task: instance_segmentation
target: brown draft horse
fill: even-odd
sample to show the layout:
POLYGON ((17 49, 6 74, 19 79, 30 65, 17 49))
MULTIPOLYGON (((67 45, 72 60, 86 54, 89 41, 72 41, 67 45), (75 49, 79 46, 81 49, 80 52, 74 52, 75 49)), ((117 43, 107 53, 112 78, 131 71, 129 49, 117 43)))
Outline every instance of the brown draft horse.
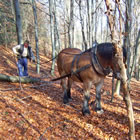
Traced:
MULTIPOLYGON (((88 114, 90 114, 89 105, 90 95, 90 91, 92 84, 94 84, 96 88, 96 92, 95 109, 98 113, 102 113, 103 111, 101 107, 101 89, 103 85, 105 77, 109 74, 112 69, 113 73, 117 73, 119 70, 116 62, 114 58, 114 53, 115 55, 114 49, 112 43, 103 43, 95 46, 84 52, 81 52, 81 50, 76 48, 67 48, 63 50, 59 53, 57 61, 57 65, 60 76, 63 76, 70 73, 73 73, 72 75, 67 78, 65 78, 61 79, 61 84, 64 94, 63 101, 65 104, 68 103, 71 98, 71 88, 73 81, 79 82, 83 82, 84 99, 82 111, 83 115, 88 114), (90 67, 86 67, 84 70, 77 72, 79 73, 74 73, 77 69, 78 70, 85 67, 85 66, 89 66, 90 67)), ((126 53, 127 52, 123 53, 126 58, 126 53)))

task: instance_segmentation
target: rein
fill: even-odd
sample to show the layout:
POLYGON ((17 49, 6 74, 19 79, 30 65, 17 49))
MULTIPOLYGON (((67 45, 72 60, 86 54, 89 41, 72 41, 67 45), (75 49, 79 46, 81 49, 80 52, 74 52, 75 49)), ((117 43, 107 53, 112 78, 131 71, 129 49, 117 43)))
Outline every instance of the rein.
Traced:
POLYGON ((57 78, 50 80, 52 81, 56 81, 64 78, 69 77, 78 73, 87 69, 91 66, 91 64, 87 64, 89 65, 84 65, 86 66, 82 67, 79 69, 70 73, 57 78))
POLYGON ((45 62, 41 63, 35 63, 41 65, 43 64, 46 64, 52 61, 57 58, 58 55, 55 56, 55 57, 45 62))
MULTIPOLYGON (((96 46, 94 47, 93 47, 85 51, 80 53, 81 54, 75 54, 74 58, 73 59, 71 68, 71 72, 67 74, 57 78, 50 80, 52 81, 56 81, 64 78, 69 77, 73 75, 75 75, 82 83, 82 80, 79 74, 80 72, 85 70, 92 66, 97 73, 104 76, 108 75, 110 73, 110 69, 108 68, 104 69, 101 64, 100 64, 96 55, 97 51, 97 46, 96 46), (87 52, 88 52, 89 52, 91 56, 91 60, 92 64, 89 64, 84 66, 79 69, 78 68, 78 63, 81 55, 87 52), (76 65, 77 69, 76 71, 73 71, 73 69, 75 61, 76 61, 76 65), (76 59, 77 57, 77 61, 76 59)), ((65 54, 69 54, 73 55, 74 54, 68 53, 65 54)))
POLYGON ((64 78, 69 77, 73 75, 75 75, 82 83, 82 80, 79 74, 80 72, 85 70, 91 66, 93 66, 91 64, 85 65, 85 66, 80 68, 79 70, 78 68, 78 64, 80 56, 84 53, 90 51, 88 50, 85 51, 78 54, 66 53, 65 54, 75 55, 72 62, 71 71, 70 73, 57 78, 50 80, 52 81, 56 81, 64 78), (76 64, 77 70, 75 71, 73 71, 74 63, 76 60, 76 64), (77 61, 76 59, 77 57, 77 61))

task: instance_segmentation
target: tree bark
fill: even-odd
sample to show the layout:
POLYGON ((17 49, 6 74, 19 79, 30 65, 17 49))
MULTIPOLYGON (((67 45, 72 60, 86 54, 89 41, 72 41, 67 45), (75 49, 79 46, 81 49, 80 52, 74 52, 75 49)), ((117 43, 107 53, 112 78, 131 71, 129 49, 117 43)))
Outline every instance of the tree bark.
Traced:
POLYGON ((54 28, 55 32, 56 44, 56 49, 57 55, 60 50, 61 45, 60 40, 60 36, 58 28, 58 24, 56 16, 56 1, 54 1, 54 12, 55 10, 54 15, 54 28))
MULTIPOLYGON (((129 121, 129 139, 131 140, 135 140, 135 129, 134 120, 132 104, 130 96, 130 93, 128 89, 127 78, 127 76, 125 66, 123 62, 123 55, 121 46, 120 42, 121 44, 121 36, 122 34, 121 29, 119 34, 117 34, 117 32, 114 25, 115 25, 115 21, 114 18, 115 18, 112 13, 111 5, 110 0, 105 0, 106 5, 107 9, 107 14, 109 21, 109 26, 111 31, 111 35, 112 43, 113 43, 116 54, 115 55, 114 62, 116 59, 116 63, 119 67, 120 71, 120 78, 122 83, 123 95, 124 100, 127 108, 128 117, 129 121), (116 34, 118 38, 116 40, 116 34)), ((117 0, 115 0, 116 4, 118 4, 119 7, 119 1, 117 0)))
POLYGON ((113 76, 112 81, 112 92, 111 103, 113 100, 114 96, 118 95, 116 96, 119 97, 120 95, 120 91, 121 81, 119 80, 116 81, 116 84, 114 81, 115 78, 113 76), (114 84, 115 84, 115 88, 114 89, 114 84))
MULTIPOLYGON (((139 64, 138 73, 138 79, 137 79, 139 82, 140 78, 140 66, 139 64)), ((139 60, 139 62, 140 62, 140 61, 139 60)))
POLYGON ((136 40, 136 44, 134 46, 135 49, 135 53, 133 59, 132 67, 130 72, 128 84, 130 84, 130 81, 133 74, 136 62, 137 56, 138 56, 138 52, 139 48, 138 48, 140 45, 139 46, 140 42, 139 43, 140 35, 140 31, 139 29, 138 35, 136 40))
POLYGON ((74 13, 73 15, 74 11, 74 0, 70 0, 70 12, 69 25, 69 31, 68 29, 69 37, 69 46, 70 48, 74 48, 74 15, 73 17, 74 13))
POLYGON ((132 0, 127 0, 126 3, 126 10, 125 14, 126 18, 125 29, 125 37, 123 41, 124 45, 123 43, 124 47, 126 47, 127 51, 127 68, 128 66, 127 70, 127 74, 129 77, 130 71, 130 66, 131 52, 130 47, 131 49, 130 39, 130 35, 131 31, 132 19, 131 21, 132 17, 131 15, 132 7, 132 0))
POLYGON ((120 96, 120 88, 121 82, 122 81, 118 80, 116 81, 116 85, 114 93, 115 94, 119 96, 120 96))
POLYGON ((37 64, 36 68, 38 75, 40 72, 40 61, 39 52, 39 48, 38 35, 38 26, 37 17, 36 4, 34 0, 32 0, 32 5, 34 16, 35 30, 35 38, 36 46, 36 50, 37 64))
MULTIPOLYGON (((94 26, 94 38, 95 38, 95 40, 97 40, 97 30, 98 30, 98 26, 97 26, 97 23, 98 21, 97 21, 97 13, 95 14, 94 23, 95 26, 94 26)), ((94 7, 95 6, 95 10, 97 6, 98 1, 95 1, 94 7)), ((97 12, 97 11, 96 12, 97 12)))
MULTIPOLYGON (((55 32, 54 19, 54 11, 55 13, 54 8, 54 0, 49 0, 49 6, 50 20, 50 25, 51 35, 52 49, 52 58, 55 58, 56 44, 55 32)), ((55 74, 54 73, 55 63, 55 59, 53 59, 51 69, 51 75, 55 74)))
POLYGON ((31 83, 40 82, 41 80, 39 78, 27 77, 11 76, 5 75, 4 74, 0 74, 0 81, 8 82, 17 83, 21 82, 22 83, 31 83))
POLYGON ((90 13, 91 11, 90 7, 90 3, 89 5, 90 1, 88 0, 86 0, 87 6, 87 17, 88 15, 87 20, 87 38, 88 46, 91 46, 91 20, 90 13))
POLYGON ((14 0, 14 4, 16 19, 16 26, 17 34, 18 44, 19 44, 23 43, 22 30, 22 25, 20 13, 19 0, 14 0))
POLYGON ((8 43, 8 38, 7 27, 7 23, 6 16, 4 14, 5 17, 4 22, 4 26, 5 38, 5 45, 7 49, 8 43))
POLYGON ((92 42, 91 46, 93 44, 94 40, 94 35, 93 37, 94 29, 94 15, 93 17, 94 13, 93 15, 94 9, 94 2, 95 1, 91 0, 91 44, 92 42))
POLYGON ((78 4, 79 6, 79 13, 80 17, 81 29, 83 41, 83 44, 84 48, 83 46, 84 50, 87 50, 87 43, 84 30, 84 23, 82 15, 82 11, 81 13, 82 9, 81 4, 81 0, 79 0, 78 4))

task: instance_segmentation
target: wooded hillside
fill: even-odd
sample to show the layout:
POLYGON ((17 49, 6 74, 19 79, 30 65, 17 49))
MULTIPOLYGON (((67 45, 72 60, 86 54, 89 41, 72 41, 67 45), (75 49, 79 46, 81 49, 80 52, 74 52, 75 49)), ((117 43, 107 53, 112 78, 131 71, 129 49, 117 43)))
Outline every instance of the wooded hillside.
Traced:
MULTIPOLYGON (((140 115, 139 105, 140 93, 140 45, 140 0, 52 0, 0 0, 0 62, 0 106, 1 110, 0 127, 0 139, 37 139, 41 140, 46 139, 105 139, 119 139, 123 140, 127 139, 134 140, 140 140, 140 129, 139 125, 140 121, 139 115, 140 115), (100 43, 105 43, 110 42, 113 47, 111 61, 105 69, 112 68, 112 75, 117 77, 118 81, 115 80, 117 96, 112 104, 110 101, 113 89, 112 84, 115 81, 109 77, 106 77, 104 87, 101 91, 97 88, 92 87, 90 102, 83 94, 81 84, 75 84, 72 88, 73 101, 68 105, 62 105, 63 92, 60 86, 60 81, 54 82, 50 82, 50 80, 59 76, 57 69, 56 60, 59 52, 65 48, 80 48, 83 52, 93 47, 98 47, 100 43), (89 105, 92 111, 91 102, 98 102, 101 98, 94 94, 101 93, 103 97, 102 101, 103 109, 105 110, 104 114, 99 115, 93 110, 90 116, 82 116, 80 108, 82 107, 83 95, 87 101, 83 105, 89 105), (18 50, 11 51, 17 45, 21 46, 18 50), (21 74, 23 66, 24 68, 24 75, 21 74), (126 51, 126 57, 123 52, 124 48, 126 51), (27 48, 32 48, 33 53, 27 48), (24 66, 20 60, 24 60, 24 66), (33 55, 34 54, 36 59, 32 59, 33 55), (28 57, 32 61, 27 61, 28 57), (28 66, 29 78, 27 73, 28 66), (26 50, 26 55, 24 54, 26 50)), ((69 89, 65 89, 64 93, 68 95, 69 89)), ((98 59, 99 56, 94 52, 98 59)), ((85 94, 88 94, 86 90, 85 94)))
MULTIPOLYGON (((17 140, 22 139, 32 139, 36 140, 41 139, 41 140, 48 139, 80 139, 109 140, 109 139, 118 140, 119 139, 124 140, 128 139, 128 123, 126 107, 122 99, 115 97, 112 103, 110 102, 111 96, 111 78, 108 77, 105 81, 102 93, 102 104, 104 111, 104 113, 100 115, 95 112, 90 105, 91 111, 91 115, 84 117, 81 112, 83 97, 82 84, 74 84, 72 90, 72 102, 68 105, 64 105, 62 100, 63 96, 62 90, 60 84, 60 80, 52 83, 45 83, 23 84, 22 85, 23 90, 21 90, 19 83, 14 83, 0 82, 0 139, 4 140, 11 139, 17 140)), ((132 79, 131 84, 131 94, 134 112, 135 122, 136 136, 136 140, 140 140, 140 117, 140 108, 139 110, 140 102, 139 103, 140 95, 140 82, 138 82, 134 79, 132 79)), ((1 46, 0 53, 1 51, 0 60, 1 58, 0 68, 0 72, 4 74, 13 76, 17 75, 16 68, 13 57, 11 57, 12 51, 1 46)), ((33 77, 40 77, 45 81, 49 81, 53 77, 49 74, 51 68, 49 63, 41 65, 40 74, 36 74, 36 70, 34 64, 29 63, 29 74, 33 77)), ((91 98, 90 103, 95 100, 95 87, 93 86, 91 93, 91 98)), ((47 62, 51 58, 46 58, 42 52, 40 55, 41 62, 47 62)), ((57 70, 55 72, 56 77, 59 77, 57 70)))

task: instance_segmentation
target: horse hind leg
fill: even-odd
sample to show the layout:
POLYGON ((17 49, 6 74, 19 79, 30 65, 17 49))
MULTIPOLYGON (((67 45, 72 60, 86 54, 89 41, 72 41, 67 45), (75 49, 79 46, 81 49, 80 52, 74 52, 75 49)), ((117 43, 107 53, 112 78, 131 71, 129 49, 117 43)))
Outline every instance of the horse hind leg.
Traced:
POLYGON ((64 95, 63 96, 63 103, 66 104, 69 102, 68 94, 67 93, 67 89, 66 78, 65 78, 61 80, 61 84, 63 91, 64 95))
POLYGON ((70 102, 72 100, 71 95, 71 90, 72 82, 73 82, 71 78, 68 78, 68 82, 67 91, 67 95, 70 102))
POLYGON ((82 111, 83 115, 87 115, 90 114, 89 105, 90 95, 90 91, 92 84, 92 82, 88 82, 84 83, 84 99, 82 111))
POLYGON ((63 103, 66 104, 70 101, 71 101, 71 91, 72 79, 68 77, 68 81, 67 78, 65 78, 61 80, 61 84, 64 94, 63 99, 63 103))

